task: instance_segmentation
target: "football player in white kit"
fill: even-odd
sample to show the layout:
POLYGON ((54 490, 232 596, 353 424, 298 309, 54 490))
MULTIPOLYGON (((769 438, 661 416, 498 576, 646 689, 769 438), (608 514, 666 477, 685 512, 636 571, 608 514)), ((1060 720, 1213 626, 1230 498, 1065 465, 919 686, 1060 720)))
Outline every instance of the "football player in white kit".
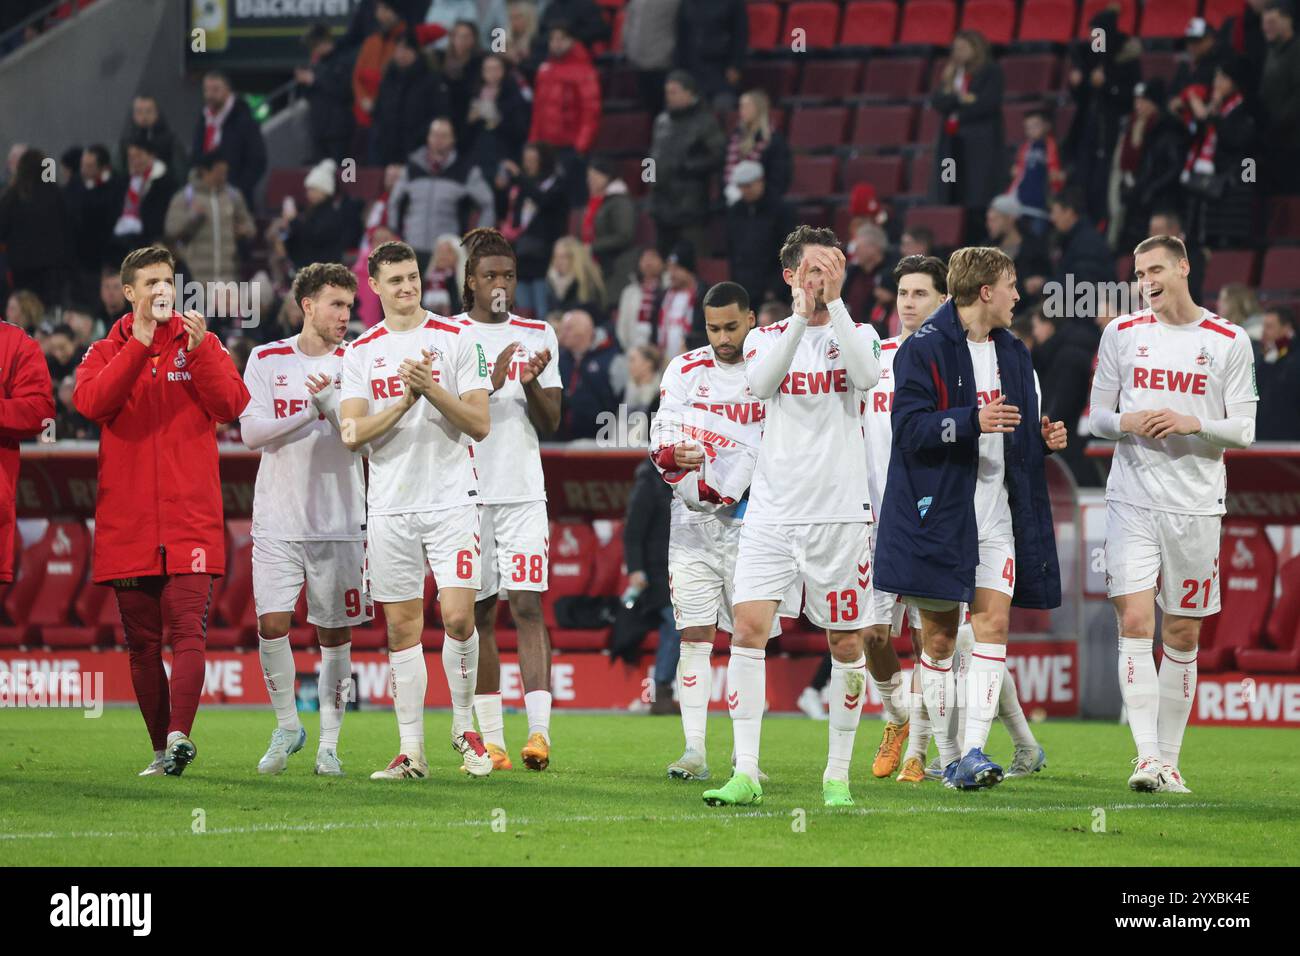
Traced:
MULTIPOLYGON (((732 631, 732 586, 747 491, 761 438, 764 405, 751 392, 744 372, 743 344, 755 321, 746 290, 735 282, 722 282, 709 289, 703 300, 708 346, 681 354, 671 361, 662 376, 660 409, 651 426, 650 445, 653 464, 674 488, 668 556, 671 599, 681 644, 677 676, 679 702, 685 742, 684 754, 666 768, 670 779, 709 780, 705 739, 707 713, 711 697, 711 656, 717 627, 732 631)), ((773 619, 772 637, 779 633, 779 620, 773 619)))
MULTIPOLYGON (((864 402, 864 427, 867 443, 873 508, 880 509, 892 445, 891 411, 894 387, 893 360, 901 343, 936 309, 947 300, 947 267, 940 258, 915 255, 901 259, 892 273, 898 286, 897 305, 901 328, 900 335, 882 341, 881 377, 864 402)), ((935 762, 932 773, 926 774, 925 759, 931 734, 929 716, 921 689, 919 667, 914 667, 905 719, 911 733, 898 729, 889 721, 872 769, 875 776, 884 778, 898 768, 898 738, 908 741, 897 781, 919 783, 930 777, 939 778, 943 768, 935 762)), ((998 716, 1012 737, 1016 749, 1005 778, 1027 776, 1044 768, 1047 761, 1025 718, 1013 675, 1008 669, 1001 687, 998 716)), ((888 592, 873 590, 870 628, 867 635, 868 664, 884 700, 887 696, 880 673, 893 673, 887 656, 894 653, 888 637, 899 629, 905 604, 888 592), (874 643, 883 642, 888 651, 877 651, 883 661, 871 655, 874 643)), ((920 615, 916 608, 908 609, 914 661, 919 661, 922 650, 920 615)), ((968 621, 958 629, 958 654, 968 654, 975 635, 968 621)), ((962 709, 958 707, 955 740, 963 737, 962 709)), ((959 677, 959 697, 963 695, 959 677)))
POLYGON ((1251 346, 1245 331, 1194 303, 1188 289, 1189 262, 1183 242, 1174 236, 1149 237, 1135 248, 1135 275, 1151 308, 1112 321, 1103 331, 1091 397, 1090 428, 1095 436, 1117 441, 1106 490, 1107 512, 1105 554, 1106 582, 1119 622, 1119 682, 1137 752, 1128 785, 1137 791, 1190 792, 1178 768, 1182 739, 1195 696, 1200 623, 1221 609, 1218 555, 1226 492, 1225 448, 1247 448, 1254 440, 1257 395, 1251 346), (1153 654, 1156 603, 1162 610, 1163 659, 1157 672, 1153 654))
POLYGON ((369 470, 367 536, 368 579, 373 599, 382 605, 387 628, 392 695, 399 728, 399 752, 385 769, 372 773, 372 780, 427 777, 423 721, 427 679, 423 643, 425 562, 435 577, 445 633, 441 656, 453 703, 452 741, 470 775, 487 776, 493 763, 473 725, 472 707, 479 656, 473 604, 480 582, 479 504, 470 442, 489 435, 489 378, 485 352, 460 326, 421 308, 421 278, 413 249, 394 240, 375 247, 368 257, 369 286, 380 299, 385 319, 350 344, 344 357, 340 416, 344 441, 353 451, 368 447, 369 470))
POLYGON ((345 349, 342 345, 357 287, 355 275, 341 264, 312 263, 296 273, 291 294, 305 316, 300 334, 255 349, 243 375, 251 398, 240 419, 242 439, 248 448, 262 451, 255 487, 252 522, 253 595, 258 622, 260 662, 278 725, 256 769, 265 775, 283 772, 289 756, 304 748, 307 735, 297 715, 294 660, 288 637, 292 613, 305 584, 307 591, 307 622, 315 626, 321 649, 319 682, 320 736, 314 772, 324 775, 343 774, 337 751, 341 724, 351 688, 351 627, 370 620, 373 612, 364 583, 365 497, 362 461, 340 441, 338 388, 345 349))
POLYGON ((744 344, 745 374, 754 396, 766 403, 764 430, 740 539, 733 596, 735 625, 728 668, 727 702, 732 717, 736 756, 736 771, 725 785, 702 794, 708 805, 752 805, 762 802, 758 768, 761 722, 765 704, 765 648, 781 599, 793 584, 803 585, 806 614, 814 624, 825 629, 832 654, 828 763, 823 776, 823 799, 827 806, 852 806, 848 780, 853 743, 860 717, 866 674, 863 634, 870 569, 870 505, 859 393, 875 386, 879 376, 880 340, 870 325, 856 325, 840 297, 846 262, 833 230, 800 226, 787 237, 780 253, 784 280, 794 289, 794 311, 790 318, 750 332, 744 344))
POLYGON ((541 595, 547 590, 549 529, 539 438, 553 435, 559 424, 563 390, 558 371, 556 333, 546 321, 528 321, 512 314, 517 281, 515 253, 507 240, 494 229, 481 228, 470 231, 461 242, 468 254, 462 300, 467 310, 455 318, 474 342, 480 343, 489 359, 492 390, 489 405, 492 422, 489 436, 473 445, 481 501, 482 581, 474 610, 481 651, 473 709, 495 770, 512 769, 505 746, 500 685, 500 664, 495 632, 499 593, 504 587, 517 631, 519 663, 530 735, 521 754, 526 769, 544 771, 550 758, 551 648, 543 617, 541 595))

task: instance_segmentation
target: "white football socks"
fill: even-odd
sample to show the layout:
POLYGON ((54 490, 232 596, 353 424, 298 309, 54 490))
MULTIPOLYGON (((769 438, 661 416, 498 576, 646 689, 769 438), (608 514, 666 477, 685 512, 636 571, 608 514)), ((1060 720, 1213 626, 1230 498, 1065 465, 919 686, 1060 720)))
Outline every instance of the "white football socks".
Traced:
POLYGON ((1001 687, 998 710, 998 717, 1009 734, 1015 747, 1032 749, 1036 750, 1038 745, 1020 704, 1017 687, 1011 670, 1006 668, 1001 687))
POLYGON ((552 699, 551 691, 541 690, 525 692, 524 698, 530 736, 535 733, 540 733, 550 744, 549 730, 552 699))
POLYGON ((501 692, 489 694, 475 694, 473 698, 473 709, 478 721, 479 731, 485 743, 491 743, 505 750, 504 725, 501 692))
POLYGON ((936 660, 923 652, 920 659, 922 691, 926 708, 930 717, 932 734, 938 747, 941 766, 946 767, 954 760, 959 759, 958 744, 953 736, 950 722, 956 710, 956 686, 953 668, 955 657, 944 660, 936 660))
POLYGON ((915 690, 909 693, 909 714, 910 728, 907 749, 904 760, 916 757, 924 762, 927 755, 931 732, 930 720, 925 704, 923 694, 915 690))
POLYGON ((711 655, 713 647, 712 642, 681 642, 677 674, 678 698, 686 749, 698 751, 701 755, 706 753, 706 733, 707 713, 711 695, 711 655))
POLYGON ((1158 723, 1160 707, 1160 687, 1150 639, 1123 637, 1119 638, 1118 672, 1120 688, 1139 759, 1160 758, 1158 723))
POLYGON ((899 725, 907 723, 909 719, 909 711, 907 694, 902 690, 904 676, 901 670, 885 680, 872 678, 882 702, 882 718, 887 721, 899 725))
POLYGON ((296 707, 295 686, 296 671, 288 637, 269 639, 259 636, 259 657, 266 685, 279 726, 283 730, 296 733, 301 726, 296 707))
POLYGON ((350 658, 351 642, 335 647, 321 647, 321 665, 318 680, 318 688, 320 715, 320 732, 318 750, 336 750, 345 711, 351 696, 351 662, 350 658))
POLYGON ((441 654, 442 663, 450 691, 453 716, 453 737, 473 729, 473 705, 476 686, 479 644, 476 628, 464 642, 453 638, 445 633, 441 654))
POLYGON ((762 718, 765 707, 765 650, 732 645, 730 649, 727 676, 727 701, 732 720, 737 773, 743 773, 757 782, 762 718))
POLYGON ((424 708, 427 689, 427 672, 423 646, 419 644, 399 651, 390 651, 389 657, 391 681, 391 691, 399 730, 400 752, 413 760, 424 760, 424 708))
POLYGON ((1158 717, 1157 725, 1159 750, 1164 761, 1177 768, 1184 733, 1195 697, 1198 671, 1197 666, 1197 650, 1183 651, 1164 644, 1163 649, 1163 658, 1158 671, 1159 694, 1158 717))
POLYGON ((823 783, 833 778, 847 783, 855 737, 861 716, 866 678, 866 655, 860 654, 856 660, 848 663, 833 659, 828 691, 829 731, 828 760, 823 776, 823 783))
POLYGON ((977 641, 973 646, 966 675, 966 718, 961 747, 963 755, 974 749, 983 749, 987 742, 992 720, 996 717, 999 705, 1002 681, 1005 673, 1006 645, 977 641))

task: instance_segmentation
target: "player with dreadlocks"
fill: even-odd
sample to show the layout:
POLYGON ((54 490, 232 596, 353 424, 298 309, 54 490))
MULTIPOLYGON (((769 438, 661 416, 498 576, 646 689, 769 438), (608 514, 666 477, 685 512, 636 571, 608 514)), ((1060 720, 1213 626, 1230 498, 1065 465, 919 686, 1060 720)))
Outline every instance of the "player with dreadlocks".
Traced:
POLYGON ((492 426, 487 438, 472 445, 481 502, 482 584, 474 611, 481 645, 474 710, 495 770, 512 768, 504 740, 499 656, 495 632, 499 593, 504 588, 518 632, 518 654, 530 734, 521 756, 527 769, 542 771, 549 764, 551 695, 550 690, 551 648, 542 613, 541 594, 547 589, 549 528, 538 436, 551 436, 559 426, 562 390, 557 361, 558 343, 554 330, 545 321, 528 321, 512 314, 517 282, 517 259, 511 244, 495 229, 477 228, 466 234, 461 243, 468 253, 462 297, 466 310, 454 319, 495 359, 490 364, 492 390, 489 407, 492 426))

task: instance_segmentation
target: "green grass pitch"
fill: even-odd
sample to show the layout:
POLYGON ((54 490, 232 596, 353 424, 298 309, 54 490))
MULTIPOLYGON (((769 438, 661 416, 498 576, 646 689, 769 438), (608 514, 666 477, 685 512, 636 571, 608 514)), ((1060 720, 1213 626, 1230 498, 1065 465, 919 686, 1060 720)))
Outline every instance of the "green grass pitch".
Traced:
MULTIPOLYGON (((1246 865, 1296 865, 1300 860, 1300 774, 1294 730, 1191 727, 1182 765, 1193 795, 1135 794, 1125 787, 1132 746, 1128 728, 1110 723, 1047 722, 1034 727, 1050 758, 1047 771, 982 792, 958 793, 932 783, 913 786, 869 777, 880 724, 868 718, 859 733, 852 783, 857 808, 828 811, 820 805, 820 776, 826 752, 826 723, 774 717, 764 723, 764 770, 772 776, 760 809, 709 809, 699 793, 725 779, 732 735, 726 715, 710 715, 709 741, 714 783, 682 783, 667 780, 663 768, 681 752, 680 722, 674 717, 556 713, 553 763, 543 775, 524 771, 516 756, 527 731, 521 714, 506 715, 507 739, 518 769, 475 781, 462 776, 448 742, 449 714, 429 712, 430 780, 382 784, 366 778, 391 758, 396 742, 394 718, 383 710, 347 714, 340 749, 348 776, 340 780, 313 776, 316 716, 306 714, 309 742, 281 777, 260 778, 254 770, 274 723, 267 711, 202 709, 194 733, 199 757, 182 778, 137 778, 149 755, 142 721, 135 709, 113 708, 96 720, 68 710, 7 710, 0 714, 0 865, 623 865, 1246 865)), ((988 749, 995 758, 1009 756, 1009 738, 996 725, 988 749)))

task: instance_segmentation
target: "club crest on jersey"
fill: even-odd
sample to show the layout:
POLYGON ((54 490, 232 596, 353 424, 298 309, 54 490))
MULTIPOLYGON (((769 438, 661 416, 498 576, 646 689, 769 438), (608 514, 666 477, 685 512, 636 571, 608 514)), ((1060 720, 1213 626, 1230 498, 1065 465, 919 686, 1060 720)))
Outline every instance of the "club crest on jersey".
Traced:
POLYGON ((278 387, 283 387, 288 385, 288 378, 287 374, 277 374, 275 378, 275 385, 278 387))
POLYGON ((434 348, 429 350, 429 357, 432 362, 438 362, 442 358, 440 350, 434 348))
POLYGON ((838 357, 840 350, 837 340, 831 339, 827 348, 827 357, 832 360, 838 357))
POLYGON ((1212 366, 1213 362, 1213 359, 1205 346, 1202 346, 1196 358, 1196 363, 1200 366, 1212 366))
POLYGON ((1144 344, 1138 346, 1137 351, 1138 357, 1148 357, 1149 353, 1149 347, 1144 344))
POLYGON ((174 364, 177 369, 185 369, 187 362, 184 351, 181 350, 176 353, 174 360, 174 364))

